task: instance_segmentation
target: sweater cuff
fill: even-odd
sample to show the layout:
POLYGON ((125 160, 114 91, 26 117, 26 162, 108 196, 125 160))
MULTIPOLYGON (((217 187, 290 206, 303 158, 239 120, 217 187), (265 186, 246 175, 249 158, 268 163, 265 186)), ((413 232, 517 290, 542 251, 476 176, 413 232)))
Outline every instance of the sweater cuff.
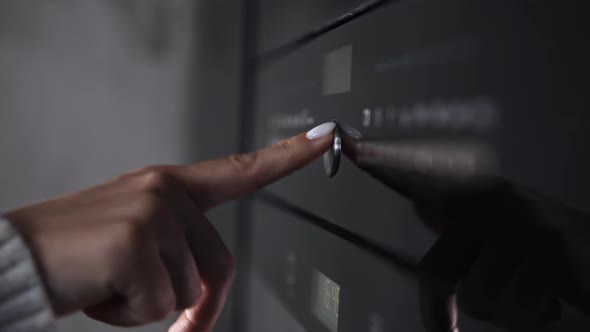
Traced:
POLYGON ((54 317, 40 277, 36 268, 34 260, 26 244, 13 226, 7 221, 0 218, 0 332, 42 332, 53 331, 54 317))

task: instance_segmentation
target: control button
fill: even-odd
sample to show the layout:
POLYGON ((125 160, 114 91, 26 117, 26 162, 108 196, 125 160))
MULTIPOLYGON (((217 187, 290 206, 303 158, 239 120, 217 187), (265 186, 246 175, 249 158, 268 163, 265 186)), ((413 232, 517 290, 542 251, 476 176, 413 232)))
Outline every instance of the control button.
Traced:
POLYGON ((383 113, 383 109, 378 107, 379 108, 375 108, 373 116, 374 118, 373 123, 374 127, 378 128, 382 127, 383 123, 383 117, 384 119, 383 113))
POLYGON ((329 177, 333 177, 337 174, 339 167, 341 156, 342 145, 340 128, 337 124, 334 130, 334 138, 332 146, 324 155, 323 158, 324 164, 324 168, 326 173, 329 177))
POLYGON ((285 267, 285 273, 284 278, 286 293, 289 297, 294 297, 296 293, 297 276, 296 275, 296 266, 297 256, 294 251, 289 251, 286 256, 285 267))
POLYGON ((369 319, 369 332, 381 332, 385 331, 385 323, 384 319, 381 315, 377 314, 372 314, 370 318, 369 319))
POLYGON ((364 109, 362 113, 362 123, 363 127, 370 127, 371 125, 372 120, 371 119, 372 115, 372 111, 369 109, 364 109))

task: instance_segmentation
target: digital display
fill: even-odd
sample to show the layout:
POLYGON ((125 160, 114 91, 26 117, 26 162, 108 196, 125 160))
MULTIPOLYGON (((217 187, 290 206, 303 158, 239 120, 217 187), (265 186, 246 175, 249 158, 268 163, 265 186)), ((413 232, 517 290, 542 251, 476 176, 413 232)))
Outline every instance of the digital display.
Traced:
POLYGON ((331 332, 337 332, 338 328, 339 309, 340 291, 340 286, 322 273, 316 270, 313 271, 312 296, 312 311, 316 318, 322 322, 331 332))
POLYGON ((347 45, 331 51, 324 55, 323 70, 323 95, 330 95, 349 92, 351 88, 351 78, 352 56, 352 45, 347 45))

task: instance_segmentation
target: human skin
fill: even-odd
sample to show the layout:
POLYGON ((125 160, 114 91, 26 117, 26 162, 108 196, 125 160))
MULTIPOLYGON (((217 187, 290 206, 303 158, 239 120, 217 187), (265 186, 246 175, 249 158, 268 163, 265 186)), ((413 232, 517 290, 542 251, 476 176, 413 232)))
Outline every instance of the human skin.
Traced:
POLYGON ((116 326, 137 326, 164 319, 177 310, 184 311, 170 330, 176 332, 211 331, 223 307, 234 277, 234 259, 206 215, 210 209, 253 192, 303 167, 324 153, 331 144, 334 125, 327 123, 307 133, 290 138, 258 151, 215 160, 180 166, 164 165, 146 167, 121 176, 103 184, 85 190, 9 212, 4 217, 14 224, 30 247, 41 275, 54 313, 58 317, 82 310, 90 317, 116 326))

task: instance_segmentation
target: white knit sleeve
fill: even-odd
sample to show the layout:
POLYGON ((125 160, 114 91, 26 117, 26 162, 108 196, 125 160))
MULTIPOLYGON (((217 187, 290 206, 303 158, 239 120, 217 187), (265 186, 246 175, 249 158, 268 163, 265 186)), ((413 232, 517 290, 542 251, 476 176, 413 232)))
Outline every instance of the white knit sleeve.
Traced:
POLYGON ((45 332, 54 330, 54 317, 40 277, 36 268, 34 260, 28 247, 14 227, 7 221, 0 217, 0 332, 45 332))

